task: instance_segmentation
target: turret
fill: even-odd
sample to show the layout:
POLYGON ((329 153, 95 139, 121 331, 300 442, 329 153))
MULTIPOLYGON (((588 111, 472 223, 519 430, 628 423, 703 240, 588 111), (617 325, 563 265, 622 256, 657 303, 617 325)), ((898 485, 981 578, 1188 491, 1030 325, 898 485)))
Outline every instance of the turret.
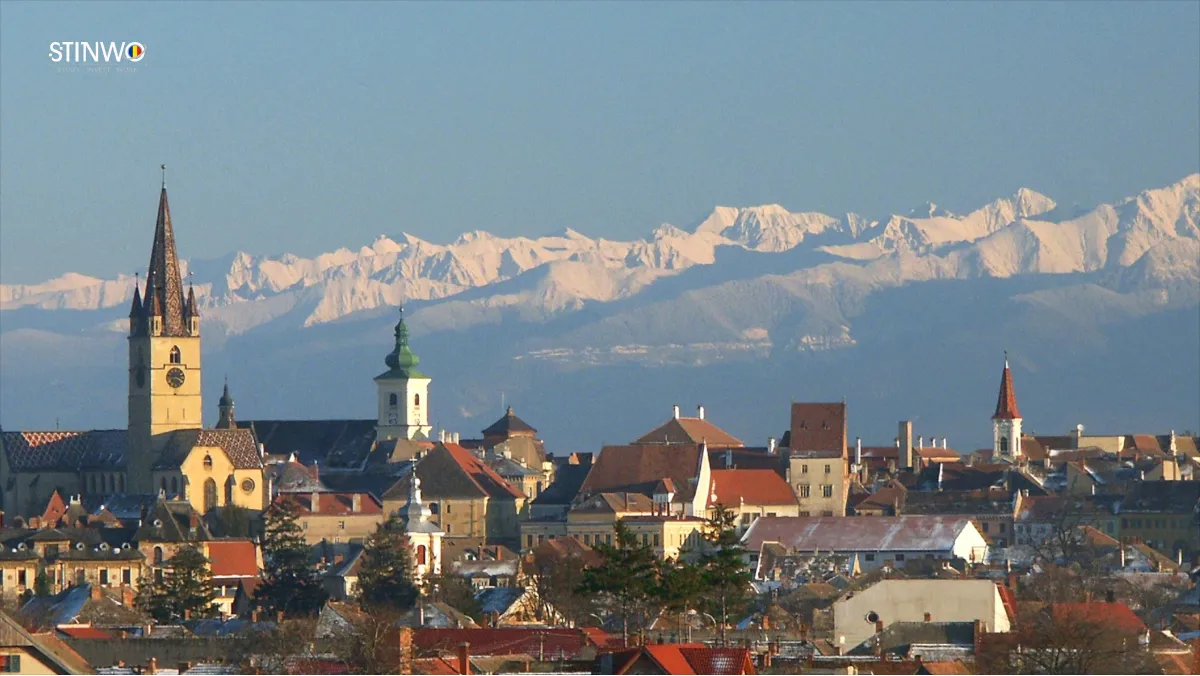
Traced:
POLYGON ((216 425, 217 429, 232 429, 236 428, 236 424, 234 414, 234 402, 230 394, 227 378, 223 389, 223 393, 219 400, 219 419, 216 425))
POLYGON ((141 335, 145 330, 145 315, 140 288, 140 280, 135 277, 135 287, 129 315, 129 327, 130 335, 141 335))
POLYGON ((147 293, 148 301, 145 307, 145 312, 148 322, 148 333, 153 336, 160 336, 163 332, 163 309, 161 299, 161 289, 152 291, 148 282, 147 293))
POLYGON ((199 314, 194 292, 194 288, 190 283, 187 297, 184 308, 184 320, 187 325, 189 335, 194 336, 199 334, 199 314))

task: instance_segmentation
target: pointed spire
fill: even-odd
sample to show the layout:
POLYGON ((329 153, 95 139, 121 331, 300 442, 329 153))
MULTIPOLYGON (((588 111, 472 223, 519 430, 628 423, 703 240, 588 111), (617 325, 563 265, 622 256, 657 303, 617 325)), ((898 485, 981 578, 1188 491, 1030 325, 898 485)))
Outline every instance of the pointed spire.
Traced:
POLYGON ((184 310, 185 316, 189 318, 198 317, 199 315, 194 292, 194 288, 191 284, 189 279, 189 288, 184 310))
POLYGON ((228 381, 226 376, 222 395, 219 400, 219 418, 216 427, 218 429, 231 429, 236 428, 236 423, 234 417, 234 402, 229 392, 228 381))
POLYGON ((161 299, 162 291, 161 287, 152 290, 148 282, 147 287, 145 309, 146 315, 150 317, 160 317, 163 315, 161 299))
POLYGON ((1021 418, 1017 405, 1007 351, 1005 351, 1005 357, 1004 366, 997 404, 993 419, 1001 419, 1008 420, 1021 418))
POLYGON ((129 316, 131 320, 143 317, 143 307, 142 298, 140 290, 140 275, 135 272, 135 288, 129 316))
POLYGON ((164 184, 161 191, 152 250, 148 268, 147 287, 147 302, 158 307, 163 320, 163 335, 174 336, 187 335, 183 312, 185 299, 183 293, 174 235, 165 183, 165 164, 164 166, 164 184))

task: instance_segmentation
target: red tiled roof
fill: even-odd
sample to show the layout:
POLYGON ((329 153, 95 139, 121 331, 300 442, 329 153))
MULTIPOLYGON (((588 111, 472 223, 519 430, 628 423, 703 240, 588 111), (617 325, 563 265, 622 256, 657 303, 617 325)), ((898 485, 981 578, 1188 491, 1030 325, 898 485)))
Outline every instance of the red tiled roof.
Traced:
POLYGON ((455 461, 479 487, 485 494, 496 498, 498 493, 506 497, 521 498, 525 497, 522 493, 514 488, 497 473, 473 453, 460 445, 455 443, 441 443, 455 461))
POLYGON ((433 676, 449 676, 459 674, 457 667, 449 661, 440 657, 434 657, 430 658, 421 658, 413 660, 413 673, 422 674, 433 676))
POLYGON ((72 639, 95 639, 102 640, 115 638, 112 634, 92 626, 83 626, 79 627, 65 626, 59 626, 56 630, 72 639))
POLYGON ((951 661, 937 661, 923 662, 921 666, 928 674, 938 676, 945 675, 949 676, 954 675, 967 675, 975 673, 960 659, 951 661))
POLYGON ((997 584, 997 590, 1000 596, 1004 608, 1010 622, 1015 622, 1017 617, 1017 601, 1014 590, 1002 584, 997 584))
POLYGON ((793 451, 816 451, 833 452, 839 455, 846 453, 847 436, 846 405, 842 403, 793 403, 791 409, 791 424, 789 438, 789 449, 793 451))
POLYGON ((44 527, 49 526, 55 526, 60 518, 65 515, 67 511, 67 507, 57 488, 52 494, 48 502, 45 510, 42 516, 42 523, 44 527))
POLYGON ((257 559, 256 544, 251 541, 211 541, 207 543, 211 574, 215 577, 257 577, 259 573, 257 559))
POLYGON ((712 487, 709 498, 709 506, 720 504, 727 506, 736 506, 742 503, 754 505, 796 505, 797 501, 793 491, 778 473, 772 470, 754 469, 735 469, 731 470, 711 470, 712 487))
POLYGON ((88 431, 32 431, 0 432, 0 445, 7 456, 10 468, 14 471, 30 472, 37 471, 76 471, 88 467, 103 467, 107 469, 118 469, 126 465, 127 435, 126 430, 92 430, 88 431))
POLYGON ((753 666, 748 649, 722 648, 711 648, 706 646, 694 647, 679 646, 678 649, 697 674, 731 675, 752 674, 756 673, 753 666))
POLYGON ((701 446, 685 444, 660 445, 637 444, 626 446, 605 446, 578 492, 582 496, 603 492, 636 492, 651 496, 660 479, 671 478, 677 490, 675 501, 688 501, 694 496, 695 486, 690 480, 696 477, 701 457, 701 446))
POLYGON ((298 507, 301 514, 344 515, 364 514, 368 515, 377 514, 382 514, 382 505, 370 492, 352 493, 335 493, 329 492, 317 493, 318 498, 317 509, 313 510, 313 493, 304 493, 284 493, 276 497, 274 502, 290 501, 298 507), (360 497, 360 511, 353 511, 353 498, 356 494, 360 497))
POLYGON ((696 671, 683 654, 681 650, 685 645, 696 649, 703 648, 702 644, 667 644, 655 645, 643 645, 644 652, 668 674, 691 674, 708 673, 696 671))
POLYGON ((1056 620, 1076 623, 1087 622, 1097 624, 1107 624, 1122 632, 1129 633, 1140 633, 1146 629, 1145 625, 1128 606, 1123 603, 1092 602, 1088 603, 1054 603, 1050 611, 1056 620))
POLYGON ((925 459, 931 459, 948 458, 956 461, 961 460, 960 454, 952 449, 937 447, 919 447, 913 449, 916 454, 925 459))
POLYGON ((741 441, 705 419, 681 417, 671 419, 640 438, 634 443, 643 444, 697 444, 705 441, 710 448, 740 447, 744 445, 741 441))
POLYGON ((1013 385, 1011 373, 1006 355, 997 404, 993 419, 1012 419, 1021 418, 1017 405, 1014 386, 1013 385))

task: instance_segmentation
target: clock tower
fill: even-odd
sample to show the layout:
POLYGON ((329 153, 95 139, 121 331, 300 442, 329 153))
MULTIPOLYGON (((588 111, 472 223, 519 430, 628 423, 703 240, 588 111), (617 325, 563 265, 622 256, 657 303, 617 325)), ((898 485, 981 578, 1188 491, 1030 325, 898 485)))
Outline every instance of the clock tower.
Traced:
POLYGON ((185 296, 182 283, 166 189, 164 180, 159 203, 153 243, 144 291, 136 286, 129 317, 128 447, 127 482, 130 492, 153 492, 151 470, 171 431, 179 429, 198 429, 202 427, 201 378, 201 349, 198 310, 193 289, 189 287, 185 296))
POLYGON ((408 345, 408 333, 401 306, 399 320, 395 329, 395 347, 384 360, 389 369, 375 378, 378 394, 377 440, 397 439, 429 440, 432 430, 429 413, 428 390, 431 379, 416 369, 418 358, 408 345))

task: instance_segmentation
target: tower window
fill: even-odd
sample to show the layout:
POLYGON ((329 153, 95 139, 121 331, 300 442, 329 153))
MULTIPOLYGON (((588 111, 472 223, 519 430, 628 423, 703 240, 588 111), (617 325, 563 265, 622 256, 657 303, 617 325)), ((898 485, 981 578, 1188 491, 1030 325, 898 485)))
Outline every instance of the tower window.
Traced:
POLYGON ((213 461, 211 455, 206 455, 203 462, 204 468, 207 470, 212 470, 213 466, 213 461))
POLYGON ((418 394, 414 394, 414 406, 419 407, 420 405, 420 395, 418 394))
POLYGON ((398 406, 398 395, 392 392, 389 396, 389 405, 393 407, 398 406))
POLYGON ((1009 442, 1007 437, 1003 436, 1000 439, 1000 454, 1007 454, 1009 451, 1009 442))
POLYGON ((169 359, 171 364, 181 364, 181 352, 178 346, 173 346, 171 350, 169 359))
POLYGON ((426 554, 427 550, 425 545, 418 545, 417 550, 417 565, 426 565, 426 554))
POLYGON ((204 513, 207 514, 217 507, 217 486, 215 480, 210 477, 205 483, 204 488, 204 513))

